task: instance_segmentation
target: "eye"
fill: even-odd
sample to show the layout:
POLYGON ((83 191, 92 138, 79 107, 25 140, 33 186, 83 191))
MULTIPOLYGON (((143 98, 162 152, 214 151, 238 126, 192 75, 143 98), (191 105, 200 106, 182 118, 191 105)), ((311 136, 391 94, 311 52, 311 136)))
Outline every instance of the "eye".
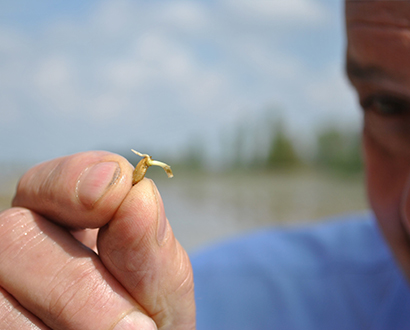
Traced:
POLYGON ((384 116, 395 116, 403 114, 410 110, 410 103, 403 99, 391 96, 385 95, 373 95, 360 102, 362 107, 366 111, 373 111, 378 114, 384 116))

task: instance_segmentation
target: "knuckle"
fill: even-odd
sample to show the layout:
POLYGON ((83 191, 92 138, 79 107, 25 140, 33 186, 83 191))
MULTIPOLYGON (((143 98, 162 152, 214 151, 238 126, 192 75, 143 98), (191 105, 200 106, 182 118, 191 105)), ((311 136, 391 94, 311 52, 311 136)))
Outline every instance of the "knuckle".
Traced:
POLYGON ((22 243, 21 239, 23 235, 23 238, 29 229, 30 231, 29 224, 32 217, 31 212, 27 209, 18 207, 14 207, 4 211, 0 215, 0 257, 8 249, 15 245, 20 247, 22 243))
POLYGON ((49 169, 47 169, 48 173, 45 175, 44 179, 39 182, 38 187, 38 195, 40 195, 43 200, 49 201, 53 199, 54 195, 54 190, 55 184, 56 182, 63 172, 63 169, 66 162, 64 160, 62 161, 57 163, 56 165, 49 169))
POLYGON ((44 162, 33 167, 26 172, 21 178, 18 183, 15 195, 12 204, 16 206, 28 207, 35 210, 41 208, 41 206, 53 200, 53 188, 56 178, 57 180, 62 172, 62 165, 60 159, 59 161, 55 160, 55 161, 44 162))

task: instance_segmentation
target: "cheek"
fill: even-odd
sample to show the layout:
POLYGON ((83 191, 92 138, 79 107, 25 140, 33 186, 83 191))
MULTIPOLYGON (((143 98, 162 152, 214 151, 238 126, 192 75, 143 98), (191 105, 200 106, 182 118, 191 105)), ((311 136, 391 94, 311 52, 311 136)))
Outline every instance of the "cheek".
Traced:
POLYGON ((407 159, 404 159, 387 148, 384 147, 370 131, 364 128, 363 140, 365 155, 367 190, 370 204, 380 224, 386 235, 389 233, 393 234, 403 230, 401 212, 401 208, 403 193, 406 187, 409 173, 410 164, 407 159))

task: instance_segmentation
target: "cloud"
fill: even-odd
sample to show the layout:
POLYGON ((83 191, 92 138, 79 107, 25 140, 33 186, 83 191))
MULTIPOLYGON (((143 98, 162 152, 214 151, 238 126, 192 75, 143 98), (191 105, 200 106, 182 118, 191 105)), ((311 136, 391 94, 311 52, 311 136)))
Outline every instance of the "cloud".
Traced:
POLYGON ((67 57, 63 55, 59 56, 52 55, 38 62, 33 75, 33 85, 35 85, 37 90, 40 94, 40 98, 51 101, 54 103, 67 103, 68 100, 72 99, 75 93, 73 89, 76 84, 74 80, 75 68, 67 57))
POLYGON ((210 14, 208 8, 200 2, 184 1, 171 1, 173 2, 168 2, 157 5, 155 9, 157 12, 157 21, 161 22, 175 29, 183 30, 189 33, 195 33, 209 27, 209 16, 210 14))
POLYGON ((257 22, 269 23, 273 24, 278 23, 288 25, 295 25, 299 27, 305 25, 319 25, 327 20, 327 13, 324 7, 319 2, 312 0, 237 0, 224 0, 224 4, 231 10, 240 16, 241 18, 250 20, 256 23, 257 22))
MULTIPOLYGON (((302 123, 319 111, 331 115, 332 100, 337 96, 342 100, 348 93, 336 72, 326 68, 329 64, 339 62, 322 51, 338 40, 332 36, 326 44, 314 36, 320 27, 326 26, 325 34, 332 29, 331 18, 339 13, 330 12, 323 2, 308 0, 266 1, 224 0, 219 2, 193 1, 139 1, 121 0, 96 2, 86 14, 55 15, 35 31, 29 31, 21 27, 19 33, 7 26, 0 27, 0 86, 7 95, 0 97, 0 108, 9 112, 0 123, 2 128, 8 123, 27 117, 35 118, 46 127, 54 127, 50 134, 76 134, 76 140, 61 137, 62 143, 76 143, 87 140, 91 147, 114 141, 119 144, 126 140, 147 140, 150 130, 158 131, 148 143, 160 146, 166 141, 177 148, 189 141, 193 132, 207 137, 207 141, 216 141, 220 130, 235 124, 244 113, 251 111, 254 116, 261 116, 270 104, 279 104, 282 112, 290 121, 302 123), (101 128, 109 128, 110 134, 105 134, 101 128), (87 127, 81 133, 76 127, 87 127)), ((335 116, 343 116, 342 112, 336 112, 335 116)), ((30 129, 29 118, 26 125, 30 129)))
POLYGON ((353 123, 360 124, 361 113, 357 104, 355 94, 347 79, 343 70, 339 63, 333 63, 325 67, 316 75, 312 77, 304 89, 304 98, 312 104, 312 115, 315 115, 324 120, 320 124, 331 121, 340 125, 352 124, 353 123))

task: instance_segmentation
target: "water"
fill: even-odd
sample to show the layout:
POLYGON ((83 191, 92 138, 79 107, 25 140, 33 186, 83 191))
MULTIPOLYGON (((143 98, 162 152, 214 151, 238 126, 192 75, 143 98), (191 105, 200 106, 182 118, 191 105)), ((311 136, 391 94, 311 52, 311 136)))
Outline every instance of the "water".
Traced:
POLYGON ((301 173, 269 174, 206 174, 196 175, 192 173, 184 174, 171 180, 155 179, 164 201, 167 216, 180 243, 189 251, 213 242, 259 228, 269 226, 293 225, 321 221, 326 217, 346 212, 359 211, 367 208, 362 178, 339 178, 317 173, 299 172, 301 173))
MULTIPOLYGON (((367 209, 362 179, 358 177, 340 178, 316 172, 274 173, 270 174, 250 173, 212 174, 186 172, 176 173, 174 179, 167 179, 162 171, 149 171, 147 176, 154 175, 155 181, 163 198, 167 215, 176 236, 180 242, 188 251, 192 251, 204 245, 262 227, 292 225, 309 222, 323 221, 323 218, 342 213, 367 209)), ((9 177, 0 180, 0 210, 5 209, 10 203, 16 180, 9 177)))

